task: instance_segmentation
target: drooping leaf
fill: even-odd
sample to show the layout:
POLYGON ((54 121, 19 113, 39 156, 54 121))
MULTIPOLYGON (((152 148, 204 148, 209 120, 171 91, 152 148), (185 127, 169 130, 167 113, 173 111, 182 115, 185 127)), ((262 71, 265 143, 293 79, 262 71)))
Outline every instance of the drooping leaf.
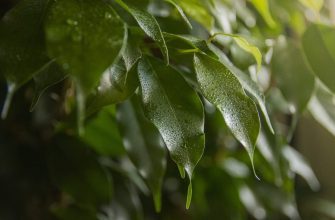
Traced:
POLYGON ((293 41, 290 40, 286 42, 279 41, 274 50, 271 66, 272 72, 274 74, 277 85, 288 102, 293 108, 298 113, 302 113, 306 107, 311 97, 314 90, 315 79, 312 71, 305 60, 303 53, 300 47, 293 41))
POLYGON ((165 40, 162 33, 159 25, 156 19, 149 13, 143 10, 128 5, 121 0, 114 0, 119 4, 132 15, 144 32, 151 38, 157 42, 161 50, 167 64, 169 63, 169 58, 168 49, 166 45, 165 40))
POLYGON ((268 0, 250 0, 251 2, 258 11, 259 13, 263 18, 269 27, 273 28, 276 27, 276 23, 272 17, 269 6, 268 0))
POLYGON ((137 97, 135 95, 132 99, 123 103, 118 106, 117 117, 125 148, 130 158, 136 167, 140 174, 146 181, 153 195, 156 211, 159 212, 161 208, 161 190, 166 167, 166 152, 164 142, 156 127, 149 121, 145 118, 142 108, 137 97))
POLYGON ((260 51, 257 47, 253 45, 245 38, 241 36, 233 34, 220 33, 216 33, 209 39, 211 40, 215 38, 216 36, 220 35, 229 37, 233 38, 237 45, 245 51, 251 54, 255 59, 257 63, 257 73, 260 69, 262 64, 262 55, 260 51))
POLYGON ((315 119, 317 121, 333 135, 335 136, 335 103, 334 105, 335 96, 330 90, 320 83, 317 83, 316 90, 314 95, 311 99, 308 107, 309 111, 315 119))
POLYGON ((228 127, 237 139, 246 149, 252 161, 253 159, 254 146, 257 140, 260 128, 260 123, 256 106, 254 102, 247 96, 237 78, 220 62, 206 55, 200 54, 194 54, 194 65, 197 76, 197 79, 200 85, 202 92, 206 99, 216 106, 217 106, 223 116, 228 127))
POLYGON ((318 24, 313 24, 309 26, 303 36, 302 41, 304 52, 309 63, 311 67, 314 72, 325 85, 333 92, 335 92, 335 76, 334 72, 335 66, 335 27, 318 24))
POLYGON ((30 111, 33 111, 39 99, 46 89, 53 85, 54 85, 63 80, 67 77, 67 74, 61 69, 59 65, 58 65, 53 61, 51 61, 43 67, 38 74, 34 75, 33 79, 35 84, 35 91, 33 99, 31 104, 30 111))
POLYGON ((212 27, 214 22, 214 20, 212 16, 211 16, 209 12, 206 8, 206 4, 204 1, 198 0, 175 0, 175 1, 188 15, 201 24, 210 31, 212 27))
POLYGON ((168 2, 174 6, 177 10, 184 21, 188 26, 191 30, 193 28, 192 25, 189 20, 185 14, 183 10, 175 1, 171 0, 166 0, 164 1, 168 2))
POLYGON ((221 50, 214 46, 214 45, 210 44, 209 47, 219 58, 220 62, 224 64, 237 78, 241 84, 243 88, 255 98, 266 120, 268 126, 271 132, 274 133, 274 131, 272 125, 265 103, 265 98, 258 85, 245 73, 233 65, 229 59, 221 50))
POLYGON ((145 58, 140 60, 138 70, 142 100, 146 117, 157 127, 161 134, 169 151, 172 158, 177 165, 183 167, 191 180, 193 171, 196 165, 202 156, 204 148, 204 117, 203 108, 200 100, 196 93, 188 85, 175 69, 163 65, 157 60, 145 58))
POLYGON ((15 90, 32 78, 34 74, 38 72, 40 68, 49 61, 45 50, 44 41, 43 24, 45 16, 49 6, 49 0, 22 0, 15 7, 5 14, 0 23, 0 71, 4 76, 8 83, 8 95, 7 100, 2 112, 2 118, 6 117, 9 107, 11 99, 15 90))
POLYGON ((126 30, 124 24, 109 5, 103 1, 99 0, 86 1, 76 0, 57 0, 52 6, 47 16, 45 28, 48 52, 50 57, 56 60, 62 67, 64 71, 75 79, 77 86, 77 100, 79 133, 83 133, 82 125, 84 120, 85 98, 98 82, 101 76, 108 67, 110 67, 119 54, 122 46, 126 38, 126 30))

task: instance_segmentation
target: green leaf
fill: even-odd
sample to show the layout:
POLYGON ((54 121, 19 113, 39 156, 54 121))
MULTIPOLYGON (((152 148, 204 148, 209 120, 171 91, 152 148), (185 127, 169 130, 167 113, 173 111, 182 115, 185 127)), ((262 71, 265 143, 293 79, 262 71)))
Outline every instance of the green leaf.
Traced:
POLYGON ((94 117, 88 120, 85 126, 85 133, 82 137, 82 140, 86 143, 96 152, 100 155, 107 156, 115 156, 124 155, 125 153, 121 137, 118 130, 116 122, 115 110, 114 106, 109 106, 111 107, 106 107, 99 111, 99 113, 94 117))
POLYGON ((85 98, 97 84, 101 76, 107 68, 111 66, 114 61, 118 56, 126 38, 126 32, 125 25, 119 18, 111 7, 103 1, 99 0, 86 1, 76 0, 57 0, 52 6, 46 20, 45 30, 46 34, 48 52, 51 58, 55 59, 62 66, 63 70, 73 77, 76 82, 77 88, 78 123, 79 133, 83 134, 83 129, 82 125, 84 120, 85 98))
POLYGON ((128 5, 121 0, 114 0, 119 4, 132 15, 144 32, 151 38, 157 42, 162 52, 164 57, 167 64, 169 63, 169 58, 168 49, 166 45, 165 40, 161 31, 161 29, 156 19, 149 13, 145 11, 128 5))
POLYGON ((335 136, 335 103, 334 105, 335 96, 330 90, 320 83, 317 83, 317 85, 316 90, 314 95, 310 101, 308 108, 310 112, 315 119, 317 121, 333 135, 335 136))
POLYGON ((314 72, 325 85, 333 92, 335 92, 335 79, 334 75, 335 63, 335 29, 333 26, 329 26, 318 24, 311 24, 306 31, 303 36, 302 40, 304 52, 309 63, 311 67, 314 72))
POLYGON ((183 10, 177 3, 172 0, 164 0, 167 2, 173 5, 177 10, 184 21, 191 30, 193 28, 192 25, 185 14, 183 10))
POLYGON ((303 53, 301 49, 297 44, 290 40, 286 42, 279 41, 277 45, 274 47, 274 51, 271 65, 272 73, 274 74, 277 85, 288 102, 293 108, 297 113, 302 113, 306 107, 311 97, 314 90, 315 79, 313 73, 305 59, 303 53))
POLYGON ((0 23, 0 71, 4 76, 8 83, 8 92, 7 99, 2 111, 2 118, 5 118, 10 105, 11 99, 16 89, 21 86, 33 77, 49 60, 45 51, 44 41, 43 24, 45 16, 49 6, 49 0, 21 0, 15 7, 5 14, 0 23))
POLYGON ((268 0, 250 0, 251 2, 258 11, 265 21, 269 27, 274 28, 276 27, 276 23, 272 17, 271 13, 270 12, 268 0))
POLYGON ((104 73, 98 87, 94 93, 89 96, 87 101, 88 105, 87 110, 87 115, 97 111, 103 107, 109 105, 119 103, 129 98, 134 92, 137 87, 138 83, 136 74, 133 69, 127 74, 126 65, 123 58, 116 63, 104 73))
POLYGON ((254 102, 247 96, 237 78, 221 63, 213 59, 206 55, 200 54, 194 54, 194 65, 198 81, 200 85, 202 92, 206 99, 216 106, 217 106, 222 114, 227 125, 237 139, 246 149, 253 164, 254 147, 260 130, 260 123, 256 106, 254 102))
POLYGON ((54 85, 65 79, 67 76, 61 68, 53 61, 51 61, 43 67, 38 74, 34 75, 33 79, 35 84, 35 90, 33 99, 31 104, 30 111, 33 111, 39 99, 45 91, 47 89, 53 85, 54 85))
POLYGON ((251 44, 248 40, 241 36, 233 34, 220 33, 216 33, 208 40, 211 41, 217 36, 220 35, 230 37, 234 39, 234 40, 240 48, 251 54, 255 59, 257 63, 257 71, 258 73, 260 69, 262 64, 262 55, 259 49, 255 46, 251 44))
POLYGON ((144 58, 139 61, 138 70, 142 100, 146 117, 157 127, 161 134, 169 151, 172 158, 177 165, 183 167, 186 171, 191 182, 194 168, 202 156, 204 149, 204 115, 202 103, 196 93, 188 85, 175 69, 163 65, 157 60, 144 58))
POLYGON ((274 132, 270 118, 265 104, 265 98, 258 85, 245 73, 236 67, 234 65, 222 51, 215 46, 209 43, 209 47, 211 51, 215 53, 218 57, 220 62, 224 64, 237 78, 241 84, 243 88, 255 98, 264 116, 268 126, 271 132, 274 133, 274 132))
POLYGON ((211 30, 214 23, 214 19, 213 18, 206 8, 206 6, 204 2, 200 0, 175 0, 176 3, 191 17, 202 25, 209 30, 211 30))
POLYGON ((155 206, 157 212, 161 211, 161 190, 166 167, 166 153, 165 146, 160 134, 155 126, 145 118, 142 108, 137 97, 135 96, 130 100, 119 105, 117 109, 117 119, 123 139, 124 146, 132 162, 133 162, 140 174, 145 180, 153 195, 155 206))
POLYGON ((118 54, 123 44, 125 33, 124 23, 119 19, 112 8, 102 1, 98 0, 87 1, 73 0, 57 0, 52 6, 46 22, 46 31, 47 43, 49 55, 57 60, 62 66, 64 70, 73 76, 86 95, 96 84, 103 73, 114 61, 118 54))

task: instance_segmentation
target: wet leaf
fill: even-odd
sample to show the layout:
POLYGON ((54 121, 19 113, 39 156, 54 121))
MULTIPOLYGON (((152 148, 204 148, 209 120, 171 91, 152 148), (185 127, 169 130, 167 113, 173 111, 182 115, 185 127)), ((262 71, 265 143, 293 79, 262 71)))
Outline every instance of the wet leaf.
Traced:
POLYGON ((157 42, 161 50, 167 64, 169 63, 169 60, 168 49, 166 45, 165 40, 161 31, 161 29, 156 19, 149 13, 143 10, 128 5, 121 0, 117 0, 115 1, 119 4, 132 15, 144 32, 151 38, 157 42))
POLYGON ((85 98, 97 84, 100 78, 106 69, 111 66, 118 56, 126 38, 126 32, 125 25, 119 18, 111 7, 103 1, 97 0, 88 1, 74 0, 57 0, 52 6, 46 20, 45 29, 49 56, 54 59, 60 64, 64 71, 74 78, 77 88, 77 94, 78 123, 79 133, 83 135, 83 123, 85 115, 85 98))
POLYGON ((147 183, 153 195, 155 206, 157 212, 161 211, 161 190, 166 167, 166 151, 164 142, 156 127, 149 121, 145 118, 143 111, 138 99, 135 95, 131 100, 126 101, 118 106, 117 117, 118 122, 123 138, 123 142, 128 155, 141 175, 147 183))
POLYGON ((335 92, 335 79, 334 75, 335 63, 335 29, 333 26, 329 26, 318 24, 311 24, 306 31, 303 36, 302 41, 304 52, 309 63, 311 67, 314 72, 325 85, 333 92, 335 92))
POLYGON ((177 165, 183 167, 186 171, 190 180, 192 179, 192 174, 195 167, 202 155, 204 150, 204 116, 202 104, 196 93, 188 85, 175 69, 163 65, 157 60, 145 58, 140 60, 138 70, 142 100, 146 117, 158 128, 163 138, 172 158, 177 165))
POLYGON ((198 81, 200 85, 202 92, 206 99, 216 106, 217 106, 223 116, 228 127, 237 139, 246 149, 252 161, 253 161, 254 146, 258 136, 260 128, 260 123, 256 106, 252 100, 247 96, 237 78, 221 63, 213 59, 206 55, 200 54, 194 54, 194 65, 196 72, 198 81))
POLYGON ((274 132, 270 118, 266 107, 264 94, 261 91, 258 85, 245 73, 236 67, 234 65, 224 53, 216 47, 210 43, 209 47, 211 51, 215 53, 219 59, 219 61, 225 65, 237 78, 241 84, 243 88, 255 98, 266 120, 267 124, 270 129, 273 134, 274 132))

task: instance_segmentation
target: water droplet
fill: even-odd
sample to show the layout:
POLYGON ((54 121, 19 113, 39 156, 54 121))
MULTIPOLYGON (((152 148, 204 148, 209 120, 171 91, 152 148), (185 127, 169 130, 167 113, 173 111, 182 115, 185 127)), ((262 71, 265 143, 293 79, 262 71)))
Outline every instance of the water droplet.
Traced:
POLYGON ((70 19, 66 19, 68 20, 66 21, 68 25, 74 26, 78 25, 78 22, 74 20, 70 19))
POLYGON ((105 15, 105 19, 111 19, 112 17, 112 15, 110 13, 106 12, 105 15))

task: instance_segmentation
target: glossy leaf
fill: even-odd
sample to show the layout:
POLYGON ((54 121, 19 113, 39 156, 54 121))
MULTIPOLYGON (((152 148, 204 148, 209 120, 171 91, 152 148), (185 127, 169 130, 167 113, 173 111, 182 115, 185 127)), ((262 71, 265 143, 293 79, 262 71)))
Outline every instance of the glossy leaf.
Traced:
POLYGON ((2 118, 5 118, 10 104, 11 98, 15 90, 32 78, 49 60, 45 51, 44 41, 43 24, 45 16, 49 6, 49 0, 22 0, 15 7, 5 14, 0 23, 0 71, 4 76, 8 83, 9 90, 7 100, 2 112, 2 118))
POLYGON ((35 92, 30 109, 30 111, 33 111, 39 99, 46 89, 58 83, 63 80, 67 77, 67 74, 61 69, 59 65, 58 65, 53 61, 51 61, 43 67, 38 74, 34 75, 33 79, 35 84, 35 92))
POLYGON ((268 0, 250 0, 251 2, 261 15, 269 27, 273 28, 276 27, 276 23, 272 17, 269 7, 269 5, 268 0))
POLYGON ((274 50, 271 66, 272 72, 274 74, 277 85, 288 102, 293 108, 297 113, 302 113, 306 107, 310 98, 311 98, 314 88, 315 81, 313 73, 305 59, 303 53, 301 49, 298 44, 290 40, 287 42, 283 41, 279 41, 274 50), (300 83, 303 78, 304 83, 300 83))
POLYGON ((304 52, 309 63, 311 67, 314 72, 325 85, 333 92, 335 92, 335 79, 334 75, 335 63, 335 29, 333 26, 329 26, 316 24, 312 24, 306 31, 303 36, 302 40, 304 52))
POLYGON ((266 120, 268 126, 272 133, 274 133, 274 131, 272 125, 266 106, 265 102, 265 98, 259 87, 247 74, 243 72, 235 66, 223 52, 215 46, 211 44, 209 46, 210 50, 215 53, 219 59, 219 61, 225 65, 237 78, 241 84, 243 88, 255 98, 266 120))
POLYGON ((202 156, 204 149, 204 116, 202 104, 196 93, 188 85, 175 69, 163 65, 157 60, 145 58, 140 60, 138 70, 142 100, 146 117, 157 127, 161 134, 169 151, 172 158, 177 165, 183 167, 191 180, 193 171, 196 165, 202 156))
POLYGON ((136 167, 140 174, 146 181, 153 195, 155 206, 157 212, 161 211, 161 190, 166 167, 166 151, 163 139, 161 137, 156 127, 149 121, 145 118, 143 111, 138 99, 135 95, 131 100, 123 103, 118 106, 117 117, 118 122, 123 138, 123 142, 128 155, 136 167))
POLYGON ((121 0, 116 0, 117 4, 118 3, 134 17, 138 24, 147 35, 158 43, 167 64, 169 63, 169 58, 168 49, 165 42, 161 29, 156 19, 149 13, 143 10, 128 5, 121 0))
POLYGON ((254 146, 257 140, 260 128, 260 121, 259 121, 257 109, 253 101, 245 94, 243 89, 237 78, 222 64, 206 55, 200 54, 194 54, 194 65, 196 72, 198 81, 200 85, 202 92, 206 99, 216 106, 218 107, 224 118, 227 125, 236 138, 246 149, 252 161, 253 161, 254 146))

